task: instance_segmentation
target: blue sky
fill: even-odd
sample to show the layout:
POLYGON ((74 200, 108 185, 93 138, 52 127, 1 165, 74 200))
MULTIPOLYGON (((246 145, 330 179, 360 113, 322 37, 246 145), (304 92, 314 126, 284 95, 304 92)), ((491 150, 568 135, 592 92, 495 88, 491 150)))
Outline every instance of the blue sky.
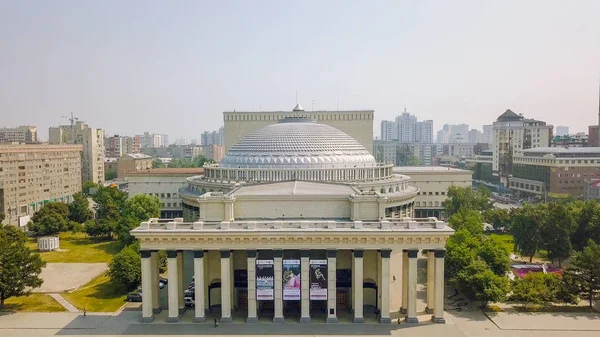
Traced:
POLYGON ((569 125, 572 131, 583 131, 597 122, 600 72, 600 1, 507 1, 156 1, 6 1, 0 1, 0 112, 3 125, 38 124, 42 138, 47 138, 47 127, 67 122, 59 117, 70 112, 107 132, 133 135, 146 131, 170 134, 170 140, 200 138, 201 131, 217 129, 222 123, 222 110, 289 110, 294 106, 297 89, 300 103, 307 109, 333 109, 371 109, 375 110, 375 131, 382 119, 391 119, 406 107, 420 119, 433 119, 435 131, 445 123, 466 123, 479 130, 507 109, 557 125, 569 125))

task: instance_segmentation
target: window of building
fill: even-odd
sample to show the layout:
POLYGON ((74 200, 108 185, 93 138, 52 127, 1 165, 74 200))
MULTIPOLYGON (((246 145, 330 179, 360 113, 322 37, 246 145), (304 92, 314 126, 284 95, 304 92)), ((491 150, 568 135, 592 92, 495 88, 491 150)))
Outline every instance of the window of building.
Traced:
POLYGON ((167 198, 170 198, 171 197, 171 193, 167 193, 167 198))
POLYGON ((160 196, 162 198, 166 197, 165 196, 164 193, 161 193, 160 196))

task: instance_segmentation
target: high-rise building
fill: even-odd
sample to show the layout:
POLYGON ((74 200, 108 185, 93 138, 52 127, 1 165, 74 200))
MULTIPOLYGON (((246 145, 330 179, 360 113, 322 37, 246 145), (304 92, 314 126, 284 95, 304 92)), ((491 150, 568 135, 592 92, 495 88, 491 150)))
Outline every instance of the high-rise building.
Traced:
POLYGON ((545 124, 545 122, 533 119, 527 119, 520 115, 518 115, 509 109, 497 118, 493 125, 494 135, 492 172, 499 177, 504 186, 508 186, 507 178, 512 174, 513 158, 514 154, 521 153, 524 149, 543 147, 549 147, 551 142, 554 126, 545 124))
POLYGON ((14 128, 0 128, 0 143, 24 143, 28 144, 37 143, 37 126, 19 126, 14 128))
POLYGON ((480 143, 483 137, 481 132, 479 130, 475 129, 470 129, 469 132, 468 142, 473 144, 480 143))
POLYGON ((82 145, 64 145, 30 144, 14 145, 0 144, 0 212, 5 213, 6 217, 4 223, 19 226, 24 229, 32 214, 41 208, 44 204, 52 201, 71 202, 73 194, 81 191, 82 183, 82 164, 81 160, 82 150, 82 145))
POLYGON ((488 144, 491 147, 493 145, 494 133, 493 129, 493 125, 483 125, 482 128, 483 129, 482 136, 482 143, 488 144))
POLYGON ((104 134, 102 129, 91 128, 86 124, 80 121, 69 125, 64 125, 49 128, 49 144, 83 144, 82 161, 82 182, 91 181, 95 183, 104 183, 104 162, 105 157, 104 134))
POLYGON ((556 126, 556 130, 555 135, 558 136, 565 136, 569 135, 569 127, 567 126, 556 126))
POLYGON ((417 121, 417 116, 409 114, 405 108, 405 112, 396 117, 394 121, 381 121, 381 140, 386 141, 399 140, 397 141, 408 143, 433 143, 433 120, 417 121))

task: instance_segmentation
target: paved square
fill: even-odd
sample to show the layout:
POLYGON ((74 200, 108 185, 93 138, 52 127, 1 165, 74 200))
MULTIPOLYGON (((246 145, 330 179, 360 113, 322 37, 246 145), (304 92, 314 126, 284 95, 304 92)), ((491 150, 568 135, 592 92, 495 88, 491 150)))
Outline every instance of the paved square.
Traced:
POLYGON ((48 263, 40 275, 44 282, 41 287, 33 290, 34 292, 43 293, 59 293, 79 288, 106 271, 108 267, 106 263, 48 263))

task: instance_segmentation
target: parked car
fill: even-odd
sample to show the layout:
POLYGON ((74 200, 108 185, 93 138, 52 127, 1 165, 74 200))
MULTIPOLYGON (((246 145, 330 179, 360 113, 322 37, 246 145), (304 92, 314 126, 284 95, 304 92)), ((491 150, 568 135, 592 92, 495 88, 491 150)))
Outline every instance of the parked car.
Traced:
POLYGON ((184 299, 184 303, 186 307, 194 307, 195 305, 195 300, 193 294, 191 297, 187 296, 184 299))
POLYGON ((142 292, 140 291, 134 291, 127 294, 127 301, 132 302, 142 302, 142 292))

